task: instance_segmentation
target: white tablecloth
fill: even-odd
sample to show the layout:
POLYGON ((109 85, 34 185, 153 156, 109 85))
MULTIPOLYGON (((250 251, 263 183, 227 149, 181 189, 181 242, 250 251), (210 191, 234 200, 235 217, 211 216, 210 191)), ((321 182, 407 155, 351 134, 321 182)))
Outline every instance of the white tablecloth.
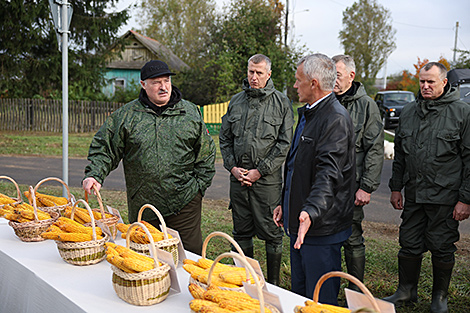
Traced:
MULTIPOLYGON (((190 312, 188 303, 193 299, 187 288, 189 275, 181 266, 177 268, 178 281, 181 288, 181 293, 171 295, 163 302, 150 306, 134 306, 120 299, 116 294, 112 285, 112 273, 109 263, 105 260, 97 264, 88 266, 75 266, 65 262, 60 256, 55 242, 51 240, 27 243, 20 240, 4 219, 0 219, 0 312, 50 313, 95 312, 166 312, 176 313, 183 312, 190 312)), ((303 305, 305 298, 273 285, 268 284, 268 290, 280 296, 284 313, 291 313, 296 305, 303 305)), ((199 256, 186 251, 187 258, 197 259, 199 256)), ((125 245, 125 240, 117 239, 118 244, 125 245)))

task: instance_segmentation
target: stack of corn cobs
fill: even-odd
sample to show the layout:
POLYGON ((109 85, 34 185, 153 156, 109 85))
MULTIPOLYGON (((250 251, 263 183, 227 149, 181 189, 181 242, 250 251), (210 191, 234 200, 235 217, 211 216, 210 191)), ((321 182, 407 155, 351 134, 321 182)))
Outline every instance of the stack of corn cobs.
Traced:
MULTIPOLYGON (((69 201, 64 197, 58 197, 50 195, 42 194, 37 192, 35 193, 36 199, 36 203, 38 207, 52 207, 66 205, 69 201)), ((30 201, 32 204, 32 200, 29 191, 25 191, 24 194, 30 201)))
MULTIPOLYGON (((136 227, 131 230, 130 236, 130 240, 136 243, 141 244, 149 244, 150 241, 145 232, 141 227, 136 227)), ((149 223, 145 221, 140 221, 140 223, 144 224, 147 228, 152 236, 154 242, 164 240, 164 233, 159 230, 149 223)), ((132 225, 128 224, 118 223, 116 226, 118 230, 122 233, 121 237, 125 239, 127 235, 128 228, 132 225)), ((168 239, 173 237, 168 233, 168 239)))
MULTIPOLYGON (((14 204, 18 200, 15 200, 5 195, 0 194, 0 205, 4 205, 0 210, 0 216, 12 221, 20 223, 31 222, 35 220, 34 212, 34 208, 30 205, 26 203, 14 204)), ((51 217, 48 213, 41 210, 37 210, 37 214, 38 220, 44 220, 51 219, 51 217)))
MULTIPOLYGON (((59 217, 57 221, 52 224, 45 232, 40 235, 44 238, 61 241, 74 242, 82 242, 89 241, 93 240, 92 227, 87 227, 69 218, 63 217, 59 217)), ((95 226, 96 236, 97 240, 103 239, 102 232, 101 228, 95 226)))
MULTIPOLYGON (((191 283, 188 287, 189 290, 194 299, 190 301, 189 305, 191 310, 200 313, 228 313, 232 312, 245 313, 251 313, 260 312, 260 305, 259 300, 253 298, 246 293, 230 290, 223 290, 218 287, 212 285, 208 287, 207 291, 198 285, 191 283)), ((271 310, 265 307, 265 313, 271 313, 271 310)))
MULTIPOLYGON (((75 207, 74 216, 74 220, 79 223, 82 224, 91 223, 91 218, 87 210, 87 209, 82 208, 78 207, 75 207)), ((93 216, 95 220, 99 220, 102 219, 102 214, 99 212, 92 210, 93 216)), ((70 207, 66 207, 65 209, 64 216, 70 218, 71 218, 72 208, 70 207)), ((105 218, 109 218, 114 216, 113 215, 109 213, 105 213, 105 218)))
MULTIPOLYGON (((138 253, 130 249, 110 242, 106 242, 105 244, 107 248, 106 250, 107 258, 106 256, 107 261, 120 269, 125 272, 130 273, 137 273, 147 271, 155 268, 154 259, 151 258, 138 253)), ((160 261, 158 265, 161 265, 160 261)))
MULTIPOLYGON (((235 288, 237 289, 243 286, 243 281, 246 281, 246 270, 242 267, 236 267, 224 264, 217 263, 212 273, 211 284, 215 286, 229 288, 235 288)), ((207 284, 209 270, 214 261, 206 258, 200 258, 197 262, 186 258, 183 262, 183 267, 189 274, 190 272, 192 278, 204 284, 207 284)), ((256 283, 250 273, 250 283, 252 284, 256 283)))

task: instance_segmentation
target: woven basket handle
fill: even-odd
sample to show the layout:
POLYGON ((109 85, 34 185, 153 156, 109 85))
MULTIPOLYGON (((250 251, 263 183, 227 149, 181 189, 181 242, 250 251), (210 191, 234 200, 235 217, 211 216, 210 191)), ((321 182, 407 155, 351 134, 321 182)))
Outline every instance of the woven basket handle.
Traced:
MULTIPOLYGON (((100 214, 101 212, 102 219, 104 219, 106 218, 102 198, 96 185, 93 185, 92 187, 94 190, 94 194, 96 195, 99 206, 100 214)), ((88 194, 89 193, 85 192, 85 200, 88 204, 88 194)))
POLYGON ((260 312, 263 313, 265 312, 264 302, 264 298, 262 290, 260 281, 259 281, 258 277, 253 268, 248 262, 245 257, 238 254, 234 252, 225 252, 218 256, 214 261, 209 270, 208 277, 207 285, 210 286, 212 273, 215 268, 216 264, 222 259, 228 257, 235 258, 242 262, 245 267, 246 270, 250 272, 254 279, 256 287, 257 287, 259 302, 260 302, 260 312))
POLYGON ((130 236, 132 228, 139 227, 141 227, 145 232, 150 241, 149 246, 149 248, 154 260, 155 268, 157 268, 160 266, 157 254, 157 249, 155 248, 155 244, 152 236, 150 232, 146 226, 142 223, 138 222, 134 222, 128 229, 126 235, 126 247, 129 248, 130 246, 130 236))
POLYGON ((166 224, 164 219, 159 210, 154 207, 153 205, 149 204, 144 204, 140 209, 138 213, 137 222, 141 222, 142 218, 142 215, 145 208, 150 208, 156 214, 160 221, 160 225, 161 224, 164 236, 164 240, 168 240, 168 236, 166 224))
POLYGON ((30 198, 30 203, 33 207, 34 213, 34 218, 35 222, 39 222, 37 210, 36 196, 35 198, 33 188, 32 186, 29 186, 29 191, 32 198, 32 202, 30 198))
POLYGON ((15 185, 17 192, 18 197, 15 199, 21 202, 22 201, 21 192, 18 185, 14 179, 8 176, 0 176, 0 179, 6 179, 10 181, 15 185))
POLYGON ((73 205, 70 219, 74 220, 74 215, 76 207, 77 207, 78 203, 83 203, 88 212, 91 218, 91 223, 93 240, 96 241, 97 239, 95 223, 95 221, 93 213, 88 203, 82 199, 78 199, 73 205))
POLYGON ((236 241, 230 236, 223 232, 215 231, 208 235, 205 239, 203 243, 202 252, 202 258, 206 258, 206 251, 208 243, 210 239, 217 236, 222 237, 226 239, 235 247, 239 254, 245 258, 246 257, 243 251, 236 241))
POLYGON ((45 178, 38 182, 34 188, 34 194, 36 193, 40 185, 48 181, 55 181, 59 182, 65 187, 67 191, 67 196, 70 203, 71 199, 71 195, 70 190, 67 184, 62 180, 58 178, 54 177, 47 177, 49 178, 45 178))
POLYGON ((364 284, 360 280, 353 276, 349 274, 339 271, 332 271, 321 276, 316 285, 314 290, 313 299, 314 302, 318 302, 319 297, 320 289, 323 283, 328 279, 332 277, 337 277, 344 278, 350 281, 360 288, 360 289, 369 300, 372 304, 373 308, 377 313, 381 312, 376 300, 364 284))

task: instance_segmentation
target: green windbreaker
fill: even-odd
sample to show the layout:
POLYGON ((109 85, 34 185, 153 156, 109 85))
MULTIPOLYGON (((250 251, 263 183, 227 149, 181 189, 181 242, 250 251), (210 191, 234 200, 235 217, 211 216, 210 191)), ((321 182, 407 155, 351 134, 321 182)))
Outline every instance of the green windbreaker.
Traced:
MULTIPOLYGON (((183 100, 168 108, 159 116, 151 109, 136 99, 112 113, 94 137, 89 150, 88 159, 91 163, 85 168, 85 177, 94 177, 101 185, 109 173, 117 167, 122 158, 126 183, 129 218, 130 223, 137 221, 137 213, 143 204, 152 204, 165 216, 177 213, 195 197, 199 191, 203 194, 210 185, 215 172, 215 145, 207 130, 199 109, 191 102, 183 100)), ((143 217, 146 220, 158 219, 151 210, 145 210, 143 217)))
POLYGON ((459 100, 459 92, 454 88, 446 87, 444 93, 441 97, 435 100, 425 100, 419 95, 416 101, 408 104, 403 108, 396 133, 395 141, 395 155, 393 165, 393 172, 389 184, 391 191, 400 191, 405 186, 405 199, 417 203, 426 203, 446 205, 455 205, 457 200, 470 205, 470 106, 466 103, 459 100))
POLYGON ((281 167, 286 157, 292 139, 294 119, 292 106, 290 100, 283 94, 275 89, 273 82, 269 79, 265 88, 259 89, 251 89, 246 78, 243 83, 243 91, 233 96, 229 104, 227 112, 222 118, 222 124, 219 136, 220 148, 225 167, 229 172, 234 166, 249 169, 257 168, 261 175, 261 181, 268 183, 281 183, 281 167))
POLYGON ((362 84, 358 82, 354 82, 351 88, 355 88, 356 92, 352 95, 346 95, 340 98, 341 103, 348 111, 354 124, 356 140, 355 142, 356 160, 356 180, 359 184, 359 188, 369 193, 371 193, 379 187, 381 180, 381 175, 384 159, 384 136, 382 120, 377 104, 368 96, 362 84))

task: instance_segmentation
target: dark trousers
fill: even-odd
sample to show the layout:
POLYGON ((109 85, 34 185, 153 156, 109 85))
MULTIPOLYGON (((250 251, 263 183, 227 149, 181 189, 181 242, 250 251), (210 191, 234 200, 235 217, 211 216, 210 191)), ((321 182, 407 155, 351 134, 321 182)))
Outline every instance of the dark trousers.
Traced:
POLYGON ((352 230, 352 234, 346 241, 344 244, 344 251, 345 255, 347 255, 351 258, 357 258, 365 256, 365 243, 364 245, 365 240, 363 234, 362 222, 364 218, 364 213, 363 206, 355 206, 353 213, 353 221, 351 226, 352 230))
MULTIPOLYGON (((341 271, 341 250, 342 242, 333 244, 317 245, 308 244, 304 243, 300 249, 294 249, 294 245, 297 238, 296 236, 291 236, 290 243, 291 273, 291 291, 300 295, 312 299, 313 295, 314 289, 320 277, 325 274, 332 271, 341 271)), ((340 286, 340 278, 330 278, 321 285, 319 298, 319 302, 329 304, 338 305, 337 299, 340 286)))
MULTIPOLYGON (((187 204, 178 214, 167 216, 164 218, 167 227, 171 228, 179 232, 179 233, 184 249, 192 252, 201 255, 202 251, 201 213, 202 209, 202 194, 199 192, 194 199, 187 204)), ((159 220, 148 221, 158 228, 160 223, 159 220)))
POLYGON ((431 251, 433 258, 442 262, 453 262, 456 249, 455 242, 459 241, 459 234, 458 230, 459 222, 453 219, 453 213, 454 205, 417 204, 409 201, 405 201, 404 209, 401 215, 402 221, 400 226, 399 239, 401 248, 399 254, 406 256, 420 256, 427 251, 431 251))

